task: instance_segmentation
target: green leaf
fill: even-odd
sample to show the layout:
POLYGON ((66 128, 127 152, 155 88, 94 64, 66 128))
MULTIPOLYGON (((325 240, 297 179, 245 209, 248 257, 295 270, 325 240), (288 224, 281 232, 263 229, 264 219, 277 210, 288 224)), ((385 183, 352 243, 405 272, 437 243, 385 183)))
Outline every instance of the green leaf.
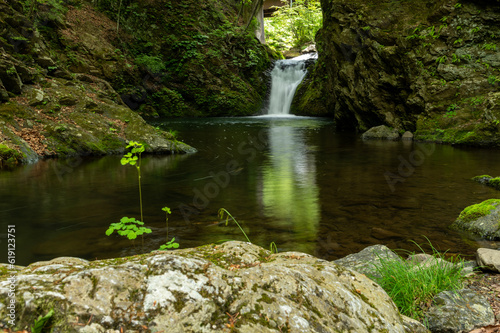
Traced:
POLYGON ((137 234, 135 232, 131 231, 130 231, 127 236, 128 238, 128 239, 132 240, 137 238, 137 234))
POLYGON ((34 324, 31 328, 32 332, 35 333, 41 333, 45 331, 44 329, 46 325, 50 319, 54 314, 54 310, 52 308, 45 316, 41 316, 36 320, 35 320, 34 324))
POLYGON ((171 211, 169 207, 163 207, 162 210, 169 214, 171 214, 171 211))
POLYGON ((113 233, 115 229, 110 227, 110 229, 109 227, 106 231, 106 235, 109 236, 113 233))
POLYGON ((178 248, 179 247, 179 243, 173 243, 172 246, 174 248, 178 248))

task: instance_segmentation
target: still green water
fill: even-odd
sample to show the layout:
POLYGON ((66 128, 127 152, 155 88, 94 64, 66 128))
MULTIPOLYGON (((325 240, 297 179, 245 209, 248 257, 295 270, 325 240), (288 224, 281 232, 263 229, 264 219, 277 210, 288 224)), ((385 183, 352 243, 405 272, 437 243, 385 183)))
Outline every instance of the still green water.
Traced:
POLYGON ((330 120, 296 117, 246 117, 155 121, 154 126, 177 131, 178 139, 199 149, 196 154, 165 156, 144 156, 142 167, 142 176, 144 203, 144 221, 154 232, 145 237, 143 248, 139 239, 135 244, 118 236, 106 237, 104 233, 108 225, 124 216, 140 218, 136 169, 129 166, 120 166, 120 156, 62 160, 49 160, 7 171, 0 171, 0 262, 7 262, 7 225, 16 225, 16 263, 23 265, 60 256, 75 256, 90 259, 123 256, 157 249, 166 239, 164 205, 173 209, 169 219, 169 237, 175 236, 181 247, 191 247, 226 239, 245 240, 235 224, 226 225, 217 218, 218 208, 225 207, 241 223, 252 242, 267 248, 275 241, 280 251, 302 251, 331 261, 374 244, 384 244, 394 249, 417 250, 411 240, 424 244, 426 236, 440 250, 450 249, 451 253, 472 254, 478 246, 497 247, 496 243, 472 239, 448 228, 464 207, 491 198, 499 198, 499 192, 471 181, 471 177, 481 174, 499 175, 500 151, 481 149, 461 149, 450 146, 407 142, 362 141, 357 134, 336 133, 330 120))

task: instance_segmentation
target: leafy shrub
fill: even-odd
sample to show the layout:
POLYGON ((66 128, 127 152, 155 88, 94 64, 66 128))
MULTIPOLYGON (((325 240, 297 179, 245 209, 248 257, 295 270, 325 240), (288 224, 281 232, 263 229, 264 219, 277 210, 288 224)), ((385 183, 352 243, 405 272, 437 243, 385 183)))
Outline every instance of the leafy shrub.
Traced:
POLYGON ((295 0, 292 7, 285 5, 278 8, 271 18, 266 19, 265 26, 266 38, 269 45, 279 50, 284 50, 293 47, 298 47, 314 41, 316 33, 322 25, 322 14, 319 1, 295 0))
POLYGON ((148 70, 153 73, 158 73, 165 70, 167 68, 162 60, 162 59, 156 56, 151 56, 143 54, 142 54, 137 57, 136 56, 135 62, 137 65, 145 67, 148 70))

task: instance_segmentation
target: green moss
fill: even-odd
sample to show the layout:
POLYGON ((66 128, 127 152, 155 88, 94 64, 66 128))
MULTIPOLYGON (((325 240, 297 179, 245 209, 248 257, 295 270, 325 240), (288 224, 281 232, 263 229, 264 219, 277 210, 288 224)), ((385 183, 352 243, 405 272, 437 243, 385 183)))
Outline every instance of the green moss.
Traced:
POLYGON ((485 179, 489 179, 488 180, 492 178, 491 176, 487 175, 479 175, 481 176, 476 176, 472 178, 472 180, 477 181, 485 179))
POLYGON ((487 215, 500 204, 500 199, 489 199, 481 203, 469 206, 464 209, 459 215, 459 219, 467 223, 477 220, 479 218, 487 215))
POLYGON ((177 313, 180 313, 184 307, 185 305, 185 294, 181 292, 176 291, 172 291, 172 293, 175 298, 175 302, 173 302, 174 308, 177 313))
POLYGON ((12 120, 13 116, 17 116, 21 118, 27 118, 27 114, 26 110, 22 107, 16 104, 8 102, 10 103, 0 104, 0 118, 3 118, 8 120, 12 120))
POLYGON ((276 301, 275 299, 270 297, 265 293, 263 293, 260 299, 257 300, 257 302, 263 302, 269 304, 271 304, 275 302, 276 301))
POLYGON ((9 167, 16 165, 22 162, 24 155, 20 152, 5 145, 1 144, 0 145, 0 168, 4 166, 9 167))
POLYGON ((493 178, 488 181, 487 185, 492 187, 496 189, 496 190, 500 190, 500 177, 495 177, 497 178, 493 178))

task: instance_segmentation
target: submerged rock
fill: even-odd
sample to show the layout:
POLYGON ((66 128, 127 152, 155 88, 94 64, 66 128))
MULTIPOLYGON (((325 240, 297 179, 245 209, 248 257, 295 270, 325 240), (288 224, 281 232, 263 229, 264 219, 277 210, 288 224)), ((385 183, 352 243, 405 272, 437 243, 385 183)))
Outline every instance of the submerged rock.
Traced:
MULTIPOLYGON (((154 253, 130 257, 89 262, 65 259, 32 264, 15 273, 16 285, 15 297, 17 318, 15 329, 28 328, 38 316, 48 313, 52 307, 55 311, 51 322, 56 332, 98 332, 124 329, 128 332, 156 331, 171 332, 219 332, 234 328, 239 332, 275 332, 284 330, 290 332, 406 332, 405 324, 392 301, 380 287, 365 276, 333 263, 301 253, 293 252, 275 254, 249 243, 229 242, 219 246, 209 245, 198 248, 154 253)), ((4 270, 0 280, 0 296, 1 304, 9 304, 9 273, 4 270)), ((0 322, 8 328, 8 308, 0 304, 0 322)))
POLYGON ((496 239, 500 239, 500 199, 490 199, 478 204, 472 205, 464 209, 450 227, 453 229, 467 231, 480 236, 480 237, 492 240, 496 239))

